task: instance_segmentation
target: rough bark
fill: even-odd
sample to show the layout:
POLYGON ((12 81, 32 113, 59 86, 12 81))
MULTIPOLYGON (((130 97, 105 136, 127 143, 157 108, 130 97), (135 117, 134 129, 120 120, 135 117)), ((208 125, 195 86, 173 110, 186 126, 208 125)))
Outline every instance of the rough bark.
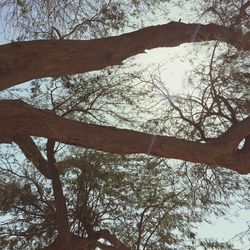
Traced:
POLYGON ((66 40, 45 40, 21 42, 16 42, 0 46, 0 91, 10 87, 29 80, 46 77, 55 77, 86 72, 101 69, 105 67, 120 64, 125 59, 137 54, 142 53, 147 49, 162 47, 173 47, 185 43, 204 41, 217 40, 230 44, 239 49, 246 50, 250 50, 250 32, 243 34, 230 28, 215 24, 209 24, 205 25, 196 23, 190 24, 172 22, 162 25, 149 27, 133 32, 117 36, 106 38, 91 40, 78 41, 66 40))
POLYGON ((15 100, 0 100, 0 143, 10 143, 14 141, 15 136, 26 135, 31 135, 49 138, 63 143, 85 147, 120 154, 129 154, 142 153, 160 157, 173 158, 198 163, 208 164, 212 167, 221 166, 245 174, 250 172, 250 150, 248 144, 250 132, 250 117, 234 125, 223 134, 211 141, 206 143, 202 143, 184 140, 166 136, 158 136, 135 131, 104 126, 88 124, 59 117, 51 111, 41 110, 33 107, 21 101, 15 100), (247 139, 244 148, 238 151, 238 145, 245 137, 247 139))
POLYGON ((56 164, 56 161, 54 155, 54 148, 55 142, 52 140, 48 139, 47 146, 47 152, 48 164, 51 178, 52 182, 52 186, 55 200, 56 212, 56 218, 58 229, 58 239, 55 246, 58 248, 56 249, 64 250, 68 250, 73 248, 69 247, 71 240, 71 236, 69 223, 67 211, 66 202, 63 192, 63 190, 56 164))

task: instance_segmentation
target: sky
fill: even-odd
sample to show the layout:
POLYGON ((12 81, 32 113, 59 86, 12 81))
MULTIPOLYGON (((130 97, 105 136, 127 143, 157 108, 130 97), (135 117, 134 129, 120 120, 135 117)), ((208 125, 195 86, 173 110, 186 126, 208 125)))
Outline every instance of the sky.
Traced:
MULTIPOLYGON (((173 93, 180 93, 183 91, 186 72, 192 69, 192 66, 188 60, 187 55, 187 47, 184 45, 173 48, 160 48, 147 51, 143 54, 138 55, 135 57, 135 61, 144 65, 155 67, 160 64, 162 67, 162 79, 164 83, 166 83, 165 87, 169 89, 173 93), (178 53, 178 60, 175 58, 178 53)), ((250 211, 244 210, 237 211, 239 210, 236 206, 232 206, 230 213, 226 218, 211 218, 212 224, 204 223, 200 224, 197 228, 197 232, 200 237, 204 237, 213 238, 224 241, 227 241, 231 239, 238 233, 247 229, 247 225, 246 220, 249 220, 250 216, 250 211)), ((236 249, 240 249, 245 250, 250 249, 250 241, 244 241, 246 242, 232 241, 235 243, 236 249)), ((176 9, 169 18, 175 21, 181 16, 181 11, 178 9, 176 9)), ((0 29, 0 44, 4 44, 6 42, 4 39, 3 34, 0 29)))
MULTIPOLYGON (((135 61, 140 64, 144 66, 151 66, 151 68, 156 68, 160 63, 162 70, 162 77, 163 83, 168 90, 173 93, 176 94, 183 92, 184 87, 187 73, 189 71, 194 67, 187 58, 191 58, 188 54, 190 50, 189 45, 182 45, 177 47, 171 48, 160 48, 146 51, 146 53, 135 56, 135 61)), ((198 225, 196 231, 198 235, 202 238, 211 238, 223 241, 225 242, 230 240, 236 235, 241 232, 245 231, 248 227, 247 220, 250 220, 250 211, 243 209, 239 210, 239 208, 232 200, 232 205, 230 209, 230 212, 227 216, 219 218, 214 217, 210 217, 211 224, 205 222, 198 225)), ((231 240, 235 245, 236 249, 243 250, 250 250, 250 240, 245 239, 245 241, 243 242, 236 240, 231 240)), ((202 55, 200 55, 200 60, 202 60, 202 55)))

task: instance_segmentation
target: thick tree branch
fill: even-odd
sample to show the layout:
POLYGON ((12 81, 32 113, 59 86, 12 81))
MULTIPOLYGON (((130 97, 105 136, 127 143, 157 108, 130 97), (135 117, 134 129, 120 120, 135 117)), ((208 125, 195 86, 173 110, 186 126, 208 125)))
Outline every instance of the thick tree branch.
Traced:
POLYGON ((143 53, 146 49, 150 49, 160 47, 173 47, 185 43, 204 41, 219 40, 232 45, 239 49, 250 50, 250 32, 243 34, 230 28, 215 24, 190 24, 172 22, 162 25, 149 27, 133 32, 117 36, 106 38, 91 40, 78 41, 68 40, 46 40, 22 42, 16 42, 0 46, 0 91, 26 81, 38 78, 49 77, 55 77, 86 72, 101 69, 105 67, 120 64, 124 60, 139 53, 143 53))
MULTIPOLYGON (((109 230, 101 230, 97 232, 96 231, 96 235, 98 239, 102 239, 101 238, 106 240, 114 246, 114 248, 113 249, 128 250, 128 249, 121 241, 116 238, 116 236, 110 233, 109 230)), ((102 244, 102 248, 104 249, 105 245, 102 244)))
POLYGON ((166 136, 158 136, 125 129, 119 129, 112 127, 89 124, 75 121, 60 117, 50 111, 42 110, 35 108, 21 101, 15 100, 0 100, 0 143, 4 143, 8 136, 10 142, 18 135, 31 135, 49 138, 63 143, 101 150, 112 153, 123 154, 127 154, 144 153, 159 157, 172 158, 210 165, 211 167, 222 166, 236 171, 240 173, 250 173, 250 155, 244 152, 240 153, 237 149, 239 142, 250 134, 250 117, 234 125, 230 128, 221 136, 206 143, 202 143, 184 140, 166 136))
POLYGON ((220 141, 225 143, 228 145, 230 144, 232 148, 236 150, 239 143, 245 138, 249 137, 250 133, 250 116, 249 116, 242 121, 235 124, 228 129, 225 133, 218 137, 217 141, 220 141))
POLYGON ((50 179, 48 164, 47 160, 43 157, 40 151, 37 147, 35 143, 30 136, 24 135, 14 136, 14 141, 19 147, 22 151, 28 160, 32 162, 37 169, 47 178, 50 179))
POLYGON ((61 183, 58 171, 57 170, 56 161, 54 155, 54 146, 55 142, 52 140, 48 139, 47 146, 47 155, 50 174, 52 181, 52 185, 55 199, 56 211, 56 218, 58 229, 58 238, 56 243, 56 247, 59 249, 64 250, 62 249, 68 250, 71 239, 71 236, 69 223, 65 198, 63 194, 62 184, 61 183))

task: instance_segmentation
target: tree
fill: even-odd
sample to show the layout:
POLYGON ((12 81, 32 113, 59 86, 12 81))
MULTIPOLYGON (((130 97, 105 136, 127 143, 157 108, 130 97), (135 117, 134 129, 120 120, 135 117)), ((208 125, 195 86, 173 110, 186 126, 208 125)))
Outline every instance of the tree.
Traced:
MULTIPOLYGON (((47 249, 78 248, 92 249, 98 246, 104 249, 113 248, 98 241, 101 237, 113 246, 128 249, 125 245, 107 230, 94 231, 92 227, 84 226, 88 237, 80 236, 71 232, 68 217, 68 212, 63 193, 63 188, 59 176, 54 147, 55 141, 67 144, 123 155, 140 153, 159 157, 179 159, 190 162, 205 164, 216 169, 220 166, 244 174, 249 173, 249 126, 250 120, 246 112, 237 117, 234 106, 230 102, 238 103, 234 100, 228 100, 228 94, 222 96, 216 85, 220 77, 225 83, 225 77, 220 76, 214 77, 213 73, 214 53, 210 62, 209 81, 209 87, 200 88, 203 94, 201 99, 195 100, 196 96, 190 96, 173 100, 168 92, 163 91, 171 109, 179 114, 181 119, 194 129, 190 135, 188 130, 182 138, 178 135, 171 136, 150 134, 129 129, 121 129, 101 124, 91 124, 87 121, 78 121, 76 116, 65 118, 73 109, 67 111, 56 108, 62 106, 63 100, 59 104, 54 102, 53 111, 35 107, 20 100, 1 100, 0 116, 2 121, 0 125, 0 143, 16 143, 21 148, 27 159, 31 161, 44 176, 52 181, 55 203, 55 211, 58 235, 47 249), (209 127, 210 117, 223 117, 228 121, 221 132, 205 134, 204 128, 209 127), (35 136, 48 138, 47 147, 47 161, 31 137, 35 136), (203 108, 199 117, 195 120, 191 108, 188 104, 194 101, 203 108), (177 104, 188 105, 189 114, 184 114, 177 104), (239 144, 244 140, 244 144, 240 149, 239 144)), ((221 42, 228 45, 241 53, 250 51, 250 33, 239 27, 249 5, 248 1, 238 6, 239 13, 234 19, 233 25, 227 23, 217 24, 212 23, 206 24, 196 23, 188 24, 180 22, 173 22, 153 27, 149 27, 121 35, 96 39, 77 41, 63 39, 73 34, 78 28, 83 28, 85 23, 91 23, 94 19, 71 25, 71 30, 62 35, 53 25, 50 29, 57 34, 59 40, 19 41, 0 46, 0 66, 1 80, 0 89, 3 90, 26 81, 46 77, 61 78, 66 88, 70 88, 72 79, 70 75, 102 69, 109 66, 119 65, 128 58, 149 49, 160 47, 172 47, 187 43, 214 41, 221 42)), ((140 233, 144 214, 151 208, 155 208, 155 203, 144 207, 137 226, 140 233)), ((235 79, 250 79, 247 72, 242 71, 229 75, 235 79)), ((115 4, 107 9, 103 5, 98 15, 103 15, 113 20, 107 13, 109 8, 114 9, 115 4)), ((28 10, 27 5, 22 1, 17 2, 25 14, 28 10)), ((142 235, 138 236, 137 242, 142 241, 142 235)), ((215 13, 214 8, 205 10, 215 13)), ((227 55, 224 60, 228 60, 232 55, 227 55)), ((141 246, 138 242, 137 249, 141 246)))
MULTIPOLYGON (((89 41, 45 41, 23 42, 1 46, 2 76, 2 89, 9 87, 19 82, 45 76, 59 76, 99 69, 108 66, 121 63, 126 58, 147 49, 159 46, 174 46, 190 40, 190 29, 192 34, 197 29, 198 24, 187 25, 180 23, 171 23, 161 27, 150 28, 118 37, 89 41), (154 32, 161 34, 154 45, 151 37, 155 37, 154 32), (88 62, 86 66, 81 64, 82 56, 88 62), (36 61, 42 69, 37 71, 36 61), (179 33, 186 34, 183 38, 179 38, 179 33), (15 69, 15 75, 7 73, 15 69), (166 42, 166 36, 170 37, 170 42, 166 42), (163 39, 163 44, 159 43, 163 39)), ((113 128, 98 126, 92 126, 60 118, 50 113, 46 113, 16 101, 2 100, 1 119, 6 122, 1 124, 1 142, 12 142, 15 131, 21 133, 28 133, 34 136, 50 137, 64 143, 99 149, 110 152, 123 154, 132 153, 145 153, 153 135, 149 135, 132 131, 120 130, 113 128), (37 129, 34 122, 45 119, 47 124, 43 124, 44 132, 42 128, 37 129), (57 134, 56 127, 61 128, 62 124, 65 128, 63 135, 57 134), (19 118, 22 112, 21 121, 15 119, 16 113, 19 118), (6 124, 12 124, 19 127, 10 127, 6 124), (13 112, 9 119, 5 115, 13 112), (55 124, 54 130, 49 123, 55 124), (25 120, 25 114, 28 114, 29 118, 25 120), (11 111, 15 105, 15 112, 11 111), (108 137, 110 142, 104 139, 108 137), (22 120, 23 126, 19 125, 22 120), (97 139, 95 144, 93 138, 97 139), (32 127, 27 125, 32 123, 32 127)), ((212 166, 220 165, 242 173, 248 173, 246 167, 249 161, 246 153, 239 153, 236 149, 239 143, 248 136, 249 119, 247 118, 229 129, 221 136, 206 144, 197 143, 166 137, 157 137, 151 154, 158 156, 173 158, 208 164, 212 166)), ((249 46, 249 33, 243 36, 219 26, 213 25, 201 26, 197 40, 208 40, 220 39, 225 42, 230 41, 238 48, 247 50, 249 46)))

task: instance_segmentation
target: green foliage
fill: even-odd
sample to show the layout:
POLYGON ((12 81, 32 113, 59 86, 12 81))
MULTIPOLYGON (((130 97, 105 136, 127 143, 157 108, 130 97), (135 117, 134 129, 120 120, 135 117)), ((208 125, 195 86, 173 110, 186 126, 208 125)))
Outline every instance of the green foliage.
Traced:
MULTIPOLYGON (((245 205, 249 200, 248 188, 249 180, 219 168, 211 169, 205 166, 172 160, 158 159, 144 155, 124 156, 103 153, 96 150, 81 149, 58 144, 56 149, 57 163, 66 200, 71 230, 75 234, 82 237, 88 237, 88 227, 95 230, 108 229, 113 233, 131 249, 196 249, 200 247, 207 249, 234 249, 230 244, 206 239, 199 239, 194 226, 204 221, 207 215, 224 216, 232 199, 238 200, 245 205)), ((60 116, 89 123, 109 125, 162 135, 170 135, 180 138, 197 141, 207 142, 219 135, 235 122, 249 115, 249 72, 248 53, 239 52, 232 48, 212 42, 198 47, 198 52, 206 55, 203 62, 194 60, 195 69, 187 77, 186 92, 174 96, 164 88, 161 78, 154 72, 147 75, 144 69, 137 69, 129 60, 125 64, 86 74, 34 80, 28 84, 26 89, 12 89, 4 94, 10 98, 21 98, 35 106, 46 109, 52 109, 60 116)), ((88 39, 104 37, 139 27, 150 21, 146 17, 150 12, 155 20, 161 13, 155 9, 160 6, 162 11, 165 1, 161 0, 155 1, 134 0, 130 1, 58 1, 20 1, 4 1, 0 7, 3 15, 6 19, 5 24, 11 31, 10 37, 19 41, 30 39, 88 39)), ((21 160, 20 152, 15 149, 14 154, 6 153, 1 153, 0 202, 0 214, 2 218, 0 225, 0 246, 6 249, 31 249, 44 247, 52 243, 57 235, 57 225, 55 217, 55 205, 51 182, 47 180, 26 160, 21 160)), ((211 12, 217 17, 213 21, 233 26, 241 31, 247 27, 247 18, 236 24, 237 15, 233 13, 238 4, 227 6, 227 1, 213 1, 213 9, 208 9, 208 2, 203 2, 202 17, 211 12), (220 20, 217 10, 228 13, 220 20)), ((46 155, 44 140, 35 140, 41 152, 46 155)), ((191 54, 198 58, 193 45, 191 54)))
MULTIPOLYGON (((69 218, 72 232, 81 237, 87 237, 87 228, 91 227, 96 230, 103 229, 108 229, 115 233, 130 249, 135 249, 139 246, 146 249, 177 249, 181 245, 188 249, 195 249, 196 244, 213 246, 204 241, 200 241, 193 230, 195 223, 202 221, 204 214, 217 211, 219 206, 225 206, 221 203, 216 203, 216 194, 208 196, 207 190, 209 183, 203 186, 198 181, 191 186, 186 184, 192 177, 180 172, 177 180, 176 175, 176 166, 165 160, 142 156, 124 157, 91 150, 80 150, 67 147, 70 157, 64 154, 57 155, 60 160, 58 164, 67 204, 69 218), (212 205, 217 205, 212 209, 212 205)), ((56 236, 55 209, 50 183, 41 178, 38 172, 34 170, 32 166, 26 164, 21 167, 16 165, 15 171, 11 168, 2 168, 2 175, 4 179, 1 186, 1 214, 7 216, 7 220, 0 225, 4 230, 0 238, 6 248, 15 247, 29 249, 36 247, 41 247, 52 242, 56 236)))
POLYGON ((107 36, 115 32, 122 31, 131 27, 135 28, 141 25, 136 19, 140 17, 141 21, 147 19, 147 15, 160 5, 169 2, 164 0, 152 0, 148 1, 142 0, 138 1, 98 0, 91 1, 79 0, 70 1, 66 0, 57 0, 49 1, 39 0, 29 1, 21 0, 15 1, 3 0, 0 5, 0 11, 5 24, 1 28, 7 31, 9 41, 10 40, 45 39, 88 39, 107 36))

